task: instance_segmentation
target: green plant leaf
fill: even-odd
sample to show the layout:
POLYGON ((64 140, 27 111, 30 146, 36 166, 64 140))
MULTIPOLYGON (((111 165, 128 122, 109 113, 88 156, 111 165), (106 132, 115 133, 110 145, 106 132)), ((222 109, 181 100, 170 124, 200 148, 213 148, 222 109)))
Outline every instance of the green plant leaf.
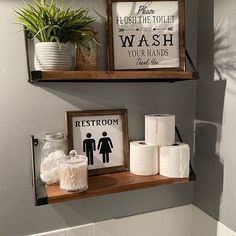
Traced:
POLYGON ((33 0, 33 3, 27 3, 25 0, 23 7, 15 10, 16 20, 29 32, 41 42, 50 42, 65 43, 69 41, 78 41, 81 37, 81 32, 97 19, 96 18, 89 16, 89 10, 82 7, 78 9, 72 10, 72 6, 75 2, 71 0, 65 8, 65 0, 33 0))

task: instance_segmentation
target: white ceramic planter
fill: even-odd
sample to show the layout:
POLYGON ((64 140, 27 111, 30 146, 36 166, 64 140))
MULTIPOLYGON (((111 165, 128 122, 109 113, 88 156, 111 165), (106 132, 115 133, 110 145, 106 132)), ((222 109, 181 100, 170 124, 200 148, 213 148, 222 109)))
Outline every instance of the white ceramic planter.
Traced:
POLYGON ((72 70, 73 68, 72 52, 72 48, 70 43, 63 44, 62 42, 61 47, 60 49, 59 45, 55 42, 39 42, 41 43, 36 43, 35 47, 35 51, 34 60, 35 70, 45 70, 49 71, 54 70, 72 70))

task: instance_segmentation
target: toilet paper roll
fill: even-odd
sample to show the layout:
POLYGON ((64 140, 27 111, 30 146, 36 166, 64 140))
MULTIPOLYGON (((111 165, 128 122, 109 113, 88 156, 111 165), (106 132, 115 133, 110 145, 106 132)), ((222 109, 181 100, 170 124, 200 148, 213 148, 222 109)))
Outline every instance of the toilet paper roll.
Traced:
POLYGON ((160 175, 173 178, 184 178, 189 177, 189 171, 190 153, 190 149, 188 144, 180 143, 175 143, 174 145, 170 146, 165 146, 159 147, 159 153, 160 171, 160 175))
POLYGON ((156 146, 147 145, 144 141, 135 141, 130 143, 130 169, 131 173, 138 175, 143 175, 147 176, 150 175, 154 175, 158 173, 159 166, 158 165, 158 147, 156 146))
POLYGON ((145 142, 149 145, 165 146, 174 144, 175 140, 175 115, 163 114, 151 114, 149 115, 145 115, 145 142))

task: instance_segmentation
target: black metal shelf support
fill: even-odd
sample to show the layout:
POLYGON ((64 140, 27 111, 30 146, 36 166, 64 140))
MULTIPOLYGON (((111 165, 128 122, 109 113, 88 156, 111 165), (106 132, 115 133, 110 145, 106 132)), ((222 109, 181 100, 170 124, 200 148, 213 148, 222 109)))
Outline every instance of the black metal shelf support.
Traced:
POLYGON ((36 139, 32 134, 31 137, 31 158, 32 176, 32 185, 34 192, 35 206, 39 206, 43 205, 48 204, 47 194, 45 188, 45 184, 41 181, 40 177, 36 175, 36 166, 35 151, 35 147, 39 146, 38 145, 38 139, 36 139))
POLYGON ((188 61, 192 71, 193 75, 193 76, 195 79, 199 79, 200 78, 199 75, 199 71, 198 73, 197 69, 192 60, 189 53, 188 52, 187 48, 185 51, 186 51, 186 58, 188 61))

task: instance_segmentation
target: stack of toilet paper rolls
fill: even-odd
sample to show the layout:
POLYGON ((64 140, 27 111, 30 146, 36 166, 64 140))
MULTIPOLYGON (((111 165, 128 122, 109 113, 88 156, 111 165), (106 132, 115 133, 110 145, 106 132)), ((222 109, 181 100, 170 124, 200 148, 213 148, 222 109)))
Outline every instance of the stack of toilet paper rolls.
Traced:
POLYGON ((130 143, 130 170, 133 174, 140 175, 154 175, 159 174, 167 177, 176 178, 185 178, 189 176, 190 149, 188 144, 181 143, 175 142, 175 116, 167 114, 153 114, 149 115, 145 115, 145 141, 135 141, 130 143))

